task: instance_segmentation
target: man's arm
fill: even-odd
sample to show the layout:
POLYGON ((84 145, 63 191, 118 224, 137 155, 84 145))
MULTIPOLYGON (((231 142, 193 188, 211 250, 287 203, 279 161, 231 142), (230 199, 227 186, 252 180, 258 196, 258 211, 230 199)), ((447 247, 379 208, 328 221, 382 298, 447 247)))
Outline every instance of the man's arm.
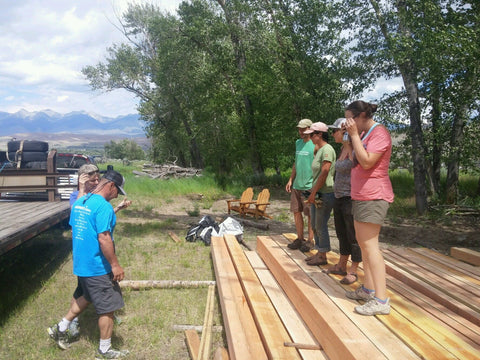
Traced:
POLYGON ((98 240, 103 254, 112 267, 113 279, 115 281, 119 281, 123 280, 124 276, 124 270, 120 265, 117 258, 115 253, 113 241, 111 235, 109 231, 106 231, 98 234, 98 240))
POLYGON ((286 186, 286 190, 287 192, 291 192, 291 188, 294 180, 296 176, 296 170, 295 163, 294 163, 292 168, 292 172, 289 180, 286 186))

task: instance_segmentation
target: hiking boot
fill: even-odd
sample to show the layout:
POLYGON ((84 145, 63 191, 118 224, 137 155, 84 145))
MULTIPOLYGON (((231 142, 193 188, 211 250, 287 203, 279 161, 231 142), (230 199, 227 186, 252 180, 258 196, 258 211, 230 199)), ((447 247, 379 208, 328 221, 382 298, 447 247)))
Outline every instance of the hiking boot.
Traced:
POLYGON ((390 313, 390 309, 389 298, 388 298, 386 303, 384 304, 380 303, 376 298, 373 298, 363 305, 355 307, 355 311, 360 314, 369 316, 376 315, 387 315, 390 313))
POLYGON ((58 324, 55 324, 47 329, 47 331, 49 335, 57 344, 61 349, 65 350, 69 348, 72 341, 72 339, 68 329, 63 332, 59 331, 58 324))
POLYGON ((312 250, 314 244, 309 241, 304 241, 300 248, 300 251, 304 253, 309 251, 312 250))
POLYGON ((72 321, 69 326, 68 329, 70 337, 73 340, 71 341, 77 340, 80 336, 80 329, 78 321, 72 321))
POLYGON ((347 297, 354 300, 363 300, 368 301, 374 298, 374 292, 370 293, 366 291, 363 285, 359 287, 354 291, 347 291, 346 293, 346 297, 347 297))
POLYGON ((111 347, 105 352, 101 352, 101 350, 97 348, 97 352, 95 358, 96 360, 107 359, 115 359, 124 357, 130 352, 127 350, 116 350, 111 347))
POLYGON ((296 250, 300 248, 305 241, 305 240, 297 238, 297 239, 293 241, 294 242, 288 244, 287 247, 293 250, 296 250))

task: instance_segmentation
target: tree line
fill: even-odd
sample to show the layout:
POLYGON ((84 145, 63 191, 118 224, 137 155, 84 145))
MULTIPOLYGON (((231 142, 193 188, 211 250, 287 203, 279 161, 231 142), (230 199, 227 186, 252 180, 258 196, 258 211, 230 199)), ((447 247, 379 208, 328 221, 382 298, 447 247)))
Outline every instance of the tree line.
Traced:
POLYGON ((297 134, 295 124, 303 118, 330 123, 342 116, 345 105, 358 98, 379 79, 402 78, 404 89, 375 100, 381 110, 377 120, 388 126, 401 142, 395 145, 396 157, 414 173, 417 212, 421 214, 427 210, 427 195, 447 194, 448 202, 457 202, 459 170, 479 171, 479 131, 480 5, 475 1, 405 0, 323 0, 192 0, 182 2, 175 14, 165 13, 153 4, 131 4, 119 21, 126 42, 108 47, 105 61, 82 69, 92 88, 106 91, 122 88, 134 93, 140 100, 138 111, 147 125, 147 135, 152 139, 152 158, 158 162, 174 159, 181 165, 209 169, 221 176, 237 172, 263 174, 266 169, 273 169, 278 173, 291 167, 297 134), (445 167, 447 174, 446 188, 441 186, 440 174, 445 167))

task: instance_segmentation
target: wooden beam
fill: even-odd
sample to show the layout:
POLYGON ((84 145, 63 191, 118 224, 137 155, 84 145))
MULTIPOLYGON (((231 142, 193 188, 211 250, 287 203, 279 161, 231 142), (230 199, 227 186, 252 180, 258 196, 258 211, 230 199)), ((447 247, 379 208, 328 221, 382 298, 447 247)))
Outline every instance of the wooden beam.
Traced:
POLYGON ((229 355, 226 349, 222 347, 218 347, 214 353, 214 355, 213 360, 229 360, 229 355))
POLYGON ((480 252, 475 251, 467 248, 451 247, 450 250, 450 255, 455 258, 468 263, 475 266, 480 266, 480 252))
POLYGON ((424 269, 419 265, 407 260, 388 250, 384 250, 383 252, 385 259, 411 274, 416 278, 418 282, 425 283, 437 289, 437 292, 441 292, 447 295, 451 298, 469 307, 477 313, 477 321, 480 321, 480 301, 478 297, 472 297, 472 294, 466 290, 463 286, 453 283, 439 276, 434 272, 428 272, 424 269), (427 272, 429 276, 424 276, 427 272))
MULTIPOLYGON (((315 350, 322 350, 322 348, 318 345, 309 344, 301 343, 286 342, 285 341, 284 346, 289 347, 294 347, 298 349, 315 350)), ((302 357, 303 359, 303 356, 302 357)))
POLYGON ((231 257, 233 261, 237 274, 248 302, 257 327, 265 348, 270 359, 300 359, 300 356, 296 350, 292 348, 287 348, 283 345, 285 341, 290 342, 291 339, 254 271, 248 261, 235 236, 231 235, 225 235, 224 237, 231 257))
POLYGON ((422 271, 422 279, 426 271, 433 274, 434 276, 432 280, 434 281, 435 277, 439 277, 448 282, 459 287, 466 292, 464 294, 467 298, 473 295, 478 299, 480 298, 480 286, 477 285, 461 276, 457 276, 451 269, 446 270, 442 268, 441 264, 431 261, 404 248, 390 248, 389 251, 394 254, 400 256, 410 263, 414 264, 425 271, 422 271))
POLYGON ((465 321, 465 319, 439 303, 433 301, 422 293, 415 290, 389 275, 387 275, 387 284, 389 288, 396 293, 400 294, 405 297, 411 302, 415 304, 421 308, 421 310, 433 317, 450 328, 454 334, 461 338, 472 346, 480 347, 480 327, 465 321))
POLYGON ((475 278, 480 280, 480 267, 476 267, 466 263, 460 261, 452 257, 445 255, 433 250, 425 248, 411 248, 410 250, 441 262, 449 266, 454 267, 460 271, 470 276, 474 276, 475 278))
POLYGON ((326 354, 322 351, 311 351, 314 350, 320 350, 320 347, 308 328, 285 293, 261 259, 257 253, 253 251, 246 251, 245 254, 275 308, 290 336, 294 342, 286 342, 283 344, 297 344, 302 343, 305 347, 292 346, 298 349, 303 360, 327 359, 326 354))
POLYGON ((257 236, 257 251, 299 312, 305 322, 330 359, 349 360, 368 358, 369 360, 386 358, 356 326, 350 322, 337 306, 324 292, 318 289, 316 285, 295 263, 271 237, 257 236))
POLYGON ((198 358, 199 349, 200 345, 200 339, 197 332, 194 330, 185 330, 186 341, 188 350, 192 360, 197 360, 198 358))
POLYGON ((386 256, 385 260, 386 266, 386 272, 390 275, 406 284, 412 288, 420 292, 454 312, 458 314, 467 320, 479 326, 480 326, 480 314, 464 304, 451 297, 450 294, 440 291, 436 288, 425 282, 421 281, 416 277, 404 269, 398 266, 393 262, 391 262, 386 256))
POLYGON ((205 313, 204 322, 198 355, 198 360, 208 360, 210 354, 211 340, 212 326, 213 322, 215 286, 210 284, 208 291, 206 307, 205 313))
MULTIPOLYGON (((304 261, 304 255, 298 251, 290 249, 286 246, 288 243, 283 236, 270 236, 305 273, 315 284, 319 290, 324 292, 329 298, 338 307, 337 311, 342 312, 350 320, 352 324, 357 326, 368 339, 389 359, 418 359, 418 351, 411 350, 410 341, 415 339, 418 334, 412 334, 409 330, 410 321, 406 319, 407 325, 401 323, 406 320, 394 310, 387 316, 368 317, 360 315, 352 311, 356 302, 348 299, 345 295, 345 290, 351 290, 359 285, 342 285, 331 275, 327 275, 319 268, 306 265, 304 261), (389 327, 377 321, 380 319, 390 319, 394 320, 399 319, 394 333, 389 327)), ((338 255, 332 252, 328 252, 333 257, 337 257, 338 261, 338 255)), ((364 273, 360 268, 358 274, 364 273)), ((345 319, 344 322, 349 320, 345 319)))
POLYGON ((168 231, 169 236, 177 243, 179 243, 183 241, 172 231, 168 231))
POLYGON ((220 237, 212 237, 211 250, 217 285, 228 347, 230 359, 235 360, 240 360, 251 359, 260 360, 267 359, 267 355, 264 348, 241 286, 227 248, 224 239, 220 237))
POLYGON ((467 265, 473 268, 472 266, 464 263, 460 261, 444 255, 439 253, 436 253, 441 257, 436 257, 433 252, 426 252, 420 251, 423 249, 415 248, 408 248, 407 251, 417 256, 423 260, 431 263, 438 269, 444 273, 448 273, 456 277, 461 279, 465 282, 469 284, 473 284, 480 287, 480 276, 474 274, 457 265, 467 265), (445 258, 451 259, 452 263, 445 262, 445 258))

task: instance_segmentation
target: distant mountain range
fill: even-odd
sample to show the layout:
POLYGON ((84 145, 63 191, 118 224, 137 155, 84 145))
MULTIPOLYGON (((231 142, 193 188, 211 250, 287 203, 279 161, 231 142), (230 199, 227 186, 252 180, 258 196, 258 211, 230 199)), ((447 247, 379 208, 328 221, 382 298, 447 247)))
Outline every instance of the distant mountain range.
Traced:
POLYGON ((49 134, 67 133, 83 135, 84 134, 100 134, 118 137, 144 137, 145 133, 143 129, 145 123, 139 119, 139 115, 133 114, 111 118, 89 113, 83 111, 71 112, 66 114, 62 114, 49 110, 30 112, 25 110, 21 110, 15 113, 0 112, 0 136, 11 136, 19 134, 44 133, 49 134))

